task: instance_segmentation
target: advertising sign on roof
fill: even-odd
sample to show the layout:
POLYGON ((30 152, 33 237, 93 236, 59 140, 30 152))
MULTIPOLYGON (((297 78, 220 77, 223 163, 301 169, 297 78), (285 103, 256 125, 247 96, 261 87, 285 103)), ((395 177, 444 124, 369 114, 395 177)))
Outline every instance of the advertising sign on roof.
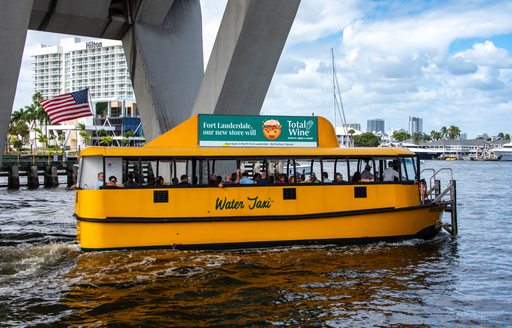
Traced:
POLYGON ((198 120, 199 146, 228 147, 317 147, 318 139, 318 126, 317 117, 279 116, 247 116, 225 115, 210 115, 200 114, 198 120))

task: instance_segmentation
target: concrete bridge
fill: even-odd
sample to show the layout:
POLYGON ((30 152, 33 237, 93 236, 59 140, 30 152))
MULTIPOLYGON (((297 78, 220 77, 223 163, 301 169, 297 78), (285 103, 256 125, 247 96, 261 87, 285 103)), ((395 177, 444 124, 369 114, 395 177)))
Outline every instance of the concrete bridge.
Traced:
MULTIPOLYGON (((66 0, 0 0, 0 77, 0 149, 4 149, 10 115, 14 99, 27 29, 94 37, 122 40, 135 94, 141 113, 146 139, 150 140, 180 123, 195 113, 240 114, 258 114, 261 108, 281 53, 301 0, 229 0, 220 27, 207 68, 204 72, 201 12, 199 0, 90 0, 86 1, 66 0)), ((1 163, 3 150, 0 154, 1 163)))

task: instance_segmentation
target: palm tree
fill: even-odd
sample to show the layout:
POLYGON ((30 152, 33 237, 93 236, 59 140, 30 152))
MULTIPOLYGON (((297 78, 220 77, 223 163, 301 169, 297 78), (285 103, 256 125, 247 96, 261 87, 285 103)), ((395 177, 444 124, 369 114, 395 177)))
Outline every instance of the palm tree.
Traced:
POLYGON ((448 129, 444 126, 443 126, 440 131, 441 135, 441 138, 445 138, 448 134, 448 129))
POLYGON ((447 131, 449 139, 455 139, 459 137, 460 135, 460 129, 458 127, 451 125, 448 129, 448 131, 447 131))

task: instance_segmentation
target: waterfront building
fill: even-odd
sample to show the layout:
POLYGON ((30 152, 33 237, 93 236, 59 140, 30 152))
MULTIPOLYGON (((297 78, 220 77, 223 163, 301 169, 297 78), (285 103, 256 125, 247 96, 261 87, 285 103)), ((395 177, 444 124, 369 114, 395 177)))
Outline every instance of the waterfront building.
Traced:
POLYGON ((380 132, 383 134, 384 134, 385 128, 385 123, 383 119, 371 119, 367 120, 367 132, 377 133, 380 132))
POLYGON ((409 134, 413 135, 416 134, 422 134, 423 132, 423 119, 418 117, 409 117, 409 134))
MULTIPOLYGON (((123 135, 131 130, 131 141, 136 144, 144 140, 143 133, 135 97, 121 41, 113 40, 106 40, 82 41, 77 37, 61 39, 59 45, 47 45, 41 44, 29 54, 33 59, 34 91, 39 91, 45 99, 61 94, 88 88, 94 116, 77 120, 85 124, 86 128, 92 135, 93 144, 98 144, 105 133, 113 137, 114 143, 120 145, 120 141, 124 139, 123 135)), ((71 137, 78 134, 70 134, 68 146, 75 149, 81 142, 78 137, 71 137)), ((70 132, 66 130, 75 124, 50 126, 50 130, 56 131, 60 130, 70 132)))

